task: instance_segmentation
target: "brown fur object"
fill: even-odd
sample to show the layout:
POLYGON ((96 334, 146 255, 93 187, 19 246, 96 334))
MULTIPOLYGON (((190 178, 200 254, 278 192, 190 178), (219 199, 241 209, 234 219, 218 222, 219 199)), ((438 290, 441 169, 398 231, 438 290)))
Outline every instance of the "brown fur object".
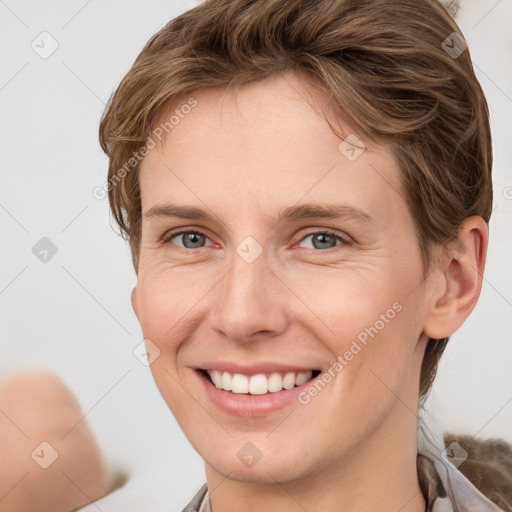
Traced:
POLYGON ((417 461, 418 475, 423 475, 423 477, 419 479, 420 488, 427 504, 426 512, 431 512, 436 498, 438 497, 443 498, 447 495, 441 480, 432 461, 424 455, 418 454, 417 457, 417 461))
POLYGON ((458 443, 468 454, 467 458, 458 468, 472 483, 476 488, 502 509, 506 512, 512 512, 512 446, 503 439, 491 439, 481 440, 465 435, 446 433, 444 437, 445 446, 449 446, 453 442, 458 443))

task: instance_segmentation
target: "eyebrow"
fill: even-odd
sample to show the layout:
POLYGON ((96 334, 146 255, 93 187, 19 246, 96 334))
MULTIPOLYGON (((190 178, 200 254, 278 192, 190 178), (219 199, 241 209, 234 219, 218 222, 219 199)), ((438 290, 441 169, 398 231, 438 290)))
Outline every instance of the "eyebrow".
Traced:
MULTIPOLYGON (((351 219, 366 223, 373 223, 374 219, 364 211, 350 205, 344 204, 324 204, 307 203, 297 206, 292 206, 285 209, 278 215, 278 222, 285 220, 291 220, 295 221, 316 218, 345 219, 351 219)), ((156 216, 161 217, 174 217, 186 219, 203 220, 213 220, 213 217, 203 210, 195 207, 166 204, 152 206, 143 216, 147 218, 156 216)))

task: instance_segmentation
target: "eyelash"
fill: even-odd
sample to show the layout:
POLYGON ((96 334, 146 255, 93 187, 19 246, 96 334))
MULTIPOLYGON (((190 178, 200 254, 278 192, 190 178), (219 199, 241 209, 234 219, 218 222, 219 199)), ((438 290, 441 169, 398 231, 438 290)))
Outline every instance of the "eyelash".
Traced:
MULTIPOLYGON (((305 250, 309 252, 319 253, 320 252, 330 252, 338 247, 351 245, 351 241, 346 237, 344 237, 332 230, 328 229, 319 230, 307 233, 296 243, 300 243, 310 236, 318 234, 325 234, 333 237, 342 242, 331 248, 325 249, 306 248, 305 250)), ((166 233, 162 239, 162 244, 169 244, 173 238, 183 234, 191 233, 205 236, 208 240, 208 236, 203 232, 195 230, 179 230, 166 233)), ((184 247, 176 246, 179 249, 183 251, 193 251, 198 249, 202 249, 207 247, 200 247, 196 249, 189 249, 184 247)))

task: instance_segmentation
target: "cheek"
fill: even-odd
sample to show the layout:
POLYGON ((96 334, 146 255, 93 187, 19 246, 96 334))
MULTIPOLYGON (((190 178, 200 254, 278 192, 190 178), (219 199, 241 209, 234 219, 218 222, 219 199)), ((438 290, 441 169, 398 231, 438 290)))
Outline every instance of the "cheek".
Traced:
POLYGON ((307 323, 310 328, 314 325, 329 339, 340 340, 339 348, 343 349, 347 340, 357 338, 364 342, 372 333, 388 331, 391 324, 396 323, 395 319, 399 317, 405 303, 407 285, 404 279, 396 280, 389 271, 383 269, 379 272, 348 268, 340 269, 319 269, 314 272, 302 272, 300 276, 288 276, 287 281, 295 284, 293 290, 295 297, 291 297, 291 307, 301 314, 295 317, 307 323))
POLYGON ((332 356, 331 372, 340 378, 334 378, 336 393, 344 401, 351 402, 355 396, 361 397, 365 394, 370 401, 379 396, 389 395, 389 389, 396 391, 405 377, 421 330, 417 316, 420 306, 415 295, 410 293, 419 278, 414 268, 400 274, 389 269, 376 273, 353 272, 336 270, 336 279, 307 279, 301 279, 295 291, 305 305, 295 319, 302 324, 303 330, 313 332, 318 340, 327 347, 332 356))
POLYGON ((165 343, 167 339, 176 337, 173 331, 179 331, 182 323, 200 302, 207 290, 212 288, 214 281, 209 285, 208 277, 203 273, 193 271, 183 268, 172 269, 155 267, 154 269, 140 272, 137 285, 140 322, 145 336, 152 337, 165 343))

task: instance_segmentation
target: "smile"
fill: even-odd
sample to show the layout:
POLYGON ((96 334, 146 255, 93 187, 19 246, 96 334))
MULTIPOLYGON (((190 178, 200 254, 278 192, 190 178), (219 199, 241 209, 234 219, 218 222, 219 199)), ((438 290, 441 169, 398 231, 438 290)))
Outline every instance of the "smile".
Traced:
POLYGON ((282 372, 262 373, 256 374, 251 376, 239 373, 231 373, 226 371, 216 370, 202 370, 201 372, 216 388, 236 394, 241 394, 262 395, 270 393, 276 393, 284 390, 288 390, 301 385, 314 378, 320 373, 320 370, 311 370, 303 372, 282 372))

